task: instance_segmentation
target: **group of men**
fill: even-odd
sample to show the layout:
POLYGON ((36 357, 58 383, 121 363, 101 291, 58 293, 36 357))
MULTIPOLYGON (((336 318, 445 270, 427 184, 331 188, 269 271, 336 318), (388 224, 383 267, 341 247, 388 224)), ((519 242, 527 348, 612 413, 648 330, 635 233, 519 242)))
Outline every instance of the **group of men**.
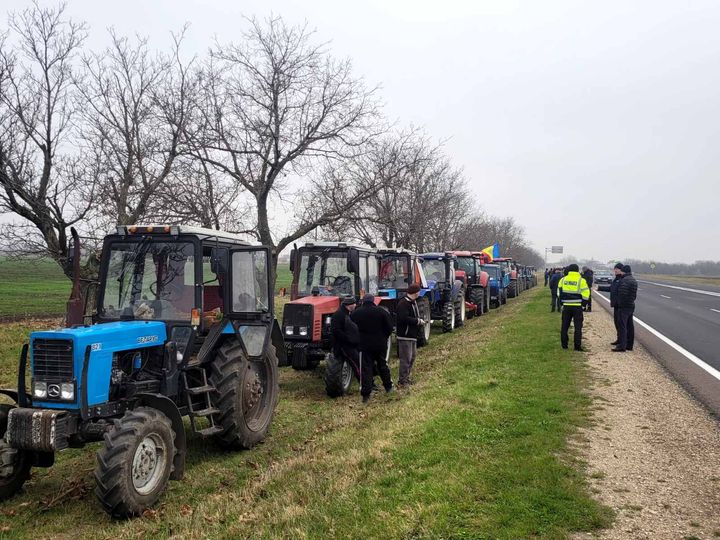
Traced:
MULTIPOLYGON (((360 382, 363 403, 367 403, 373 391, 377 389, 374 383, 375 376, 380 375, 385 391, 389 393, 395 390, 387 360, 389 338, 393 331, 393 322, 389 312, 375 304, 375 297, 367 293, 362 299, 359 308, 353 297, 343 299, 339 308, 331 317, 331 332, 333 343, 333 353, 336 358, 343 358, 349 362, 360 382)), ((409 286, 406 295, 398 301, 396 312, 397 337, 400 362, 398 388, 404 388, 415 383, 410 376, 416 357, 418 333, 427 322, 420 317, 417 303, 420 287, 414 284, 409 286)))
MULTIPOLYGON (((581 275, 577 264, 572 264, 564 268, 546 269, 545 279, 551 293, 551 311, 562 311, 561 332, 561 345, 564 350, 568 348, 569 339, 568 335, 570 324, 574 325, 574 349, 582 352, 582 329, 584 320, 583 311, 592 312, 592 301, 591 290, 593 282, 593 271, 585 266, 581 275)), ((615 341, 611 343, 613 352, 633 351, 634 341, 634 327, 633 320, 637 290, 637 282, 634 277, 630 266, 617 263, 614 268, 615 277, 611 285, 610 301, 614 311, 614 320, 617 336, 615 341)))

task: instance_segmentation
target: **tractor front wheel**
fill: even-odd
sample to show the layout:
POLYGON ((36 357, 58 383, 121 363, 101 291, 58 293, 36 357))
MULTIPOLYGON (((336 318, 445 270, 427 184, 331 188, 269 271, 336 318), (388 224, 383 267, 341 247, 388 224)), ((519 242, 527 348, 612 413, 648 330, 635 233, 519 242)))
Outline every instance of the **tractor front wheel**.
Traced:
POLYGON ((422 297, 417 300, 418 311, 421 318, 426 321, 422 328, 420 328, 417 345, 420 346, 426 346, 429 342, 431 333, 432 317, 429 299, 422 297))
POLYGON ((0 500, 4 500, 13 496, 21 489, 24 483, 30 477, 30 470, 32 465, 31 454, 26 451, 13 448, 5 441, 5 433, 7 429, 8 416, 9 412, 14 406, 6 404, 0 404, 0 500))
POLYGON ((462 288, 458 293, 456 300, 455 311, 455 321, 456 327, 460 327, 464 326, 466 318, 466 313, 465 294, 462 288))
POLYGON ((325 358, 325 373, 324 378, 327 396, 335 398, 343 396, 349 392, 353 378, 353 367, 347 359, 343 358, 337 358, 332 352, 328 352, 325 358))
POLYGON ((272 421, 279 396, 278 363, 275 348, 270 344, 263 359, 250 360, 246 357, 240 344, 234 338, 221 345, 211 365, 210 382, 217 391, 216 408, 220 410, 215 416, 216 422, 224 431, 215 436, 221 445, 230 449, 249 449, 264 439, 272 421))
POLYGON ((95 471, 96 487, 96 496, 106 511, 112 516, 118 518, 126 518, 140 515, 157 501, 166 488, 172 470, 176 450, 174 444, 175 435, 169 419, 161 412, 155 409, 146 407, 139 407, 128 412, 120 419, 115 421, 113 428, 104 434, 104 446, 97 452, 97 463, 95 471))
POLYGON ((443 306, 442 330, 446 333, 451 332, 455 329, 455 306, 453 300, 448 300, 443 306))

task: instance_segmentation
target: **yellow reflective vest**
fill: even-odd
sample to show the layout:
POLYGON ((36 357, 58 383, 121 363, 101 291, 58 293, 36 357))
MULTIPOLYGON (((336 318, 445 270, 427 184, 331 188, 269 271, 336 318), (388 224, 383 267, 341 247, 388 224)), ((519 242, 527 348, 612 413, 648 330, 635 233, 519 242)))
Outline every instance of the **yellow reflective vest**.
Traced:
POLYGON ((557 295, 563 306, 581 306, 583 300, 587 301, 590 297, 590 290, 586 281, 579 272, 571 271, 558 282, 557 295))

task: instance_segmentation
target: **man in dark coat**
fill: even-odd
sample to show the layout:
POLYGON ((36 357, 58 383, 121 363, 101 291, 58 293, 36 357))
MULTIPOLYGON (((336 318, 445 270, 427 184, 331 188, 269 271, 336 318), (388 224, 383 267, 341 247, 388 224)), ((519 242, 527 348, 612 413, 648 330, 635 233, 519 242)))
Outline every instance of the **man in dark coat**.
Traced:
POLYGON ((544 286, 547 286, 548 284, 549 279, 550 275, 551 274, 549 269, 547 268, 545 268, 544 277, 544 286))
POLYGON ((625 265, 622 270, 623 274, 622 278, 619 282, 617 293, 618 321, 619 328, 618 337, 618 345, 611 351, 616 352, 632 351, 634 344, 634 326, 633 319, 635 306, 635 302, 637 295, 637 282, 632 274, 630 265, 625 265))
POLYGON ((562 277, 561 270, 560 268, 555 268, 549 279, 549 284, 551 295, 551 312, 555 312, 557 307, 557 311, 560 312, 561 308, 557 292, 558 285, 562 277))
POLYGON ((615 277, 610 287, 610 304, 613 309, 614 324, 616 331, 616 340, 610 344, 616 346, 619 340, 619 311, 617 305, 617 295, 618 287, 623 275, 622 269, 625 266, 621 263, 617 263, 614 267, 614 271, 615 277))
POLYGON ((386 392, 393 391, 393 386, 389 368, 387 362, 388 340, 393 330, 393 322, 388 311, 379 307, 374 304, 374 295, 366 294, 362 300, 362 305, 351 314, 351 319, 357 324, 360 334, 361 394, 365 404, 369 399, 373 388, 374 370, 376 369, 382 380, 386 392))
POLYGON ((594 273, 591 269, 587 267, 583 267, 583 271, 582 276, 586 281, 591 291, 590 297, 585 305, 585 311, 590 312, 592 311, 592 289, 594 278, 594 273))
POLYGON ((413 383, 410 377, 410 374, 416 357, 417 343, 417 339, 420 329, 426 322, 420 316, 416 300, 419 294, 420 289, 418 285, 413 284, 408 287, 406 295, 398 302, 396 310, 396 319, 397 327, 396 334, 398 343, 399 357, 399 368, 398 387, 404 387, 413 383))
POLYGON ((350 316, 356 306, 355 298, 345 298, 331 319, 331 330, 333 354, 336 358, 346 358, 350 363, 356 376, 360 379, 360 367, 358 347, 360 339, 360 335, 358 327, 352 320, 350 316))

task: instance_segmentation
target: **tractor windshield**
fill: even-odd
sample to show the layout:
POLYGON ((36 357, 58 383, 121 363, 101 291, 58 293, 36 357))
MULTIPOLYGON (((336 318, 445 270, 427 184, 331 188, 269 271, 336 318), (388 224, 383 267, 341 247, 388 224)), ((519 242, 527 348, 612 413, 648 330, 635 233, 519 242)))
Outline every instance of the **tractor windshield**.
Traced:
POLYGON ((354 275, 347 270, 347 251, 337 251, 325 250, 323 251, 302 251, 298 281, 298 295, 311 295, 313 288, 317 287, 320 295, 337 296, 356 295, 354 275))
POLYGON ((422 264, 423 270, 428 279, 438 282, 444 282, 446 278, 446 268, 445 261, 437 259, 425 259, 422 264))
POLYGON ((384 255, 381 260, 379 272, 379 287, 382 289, 406 289, 412 280, 410 277, 410 257, 401 255, 384 255))
POLYGON ((472 257, 458 257, 457 269, 465 272, 469 276, 475 276, 475 259, 472 257))
POLYGON ((501 271, 499 267, 495 266, 482 266, 482 270, 488 273, 491 278, 498 279, 501 277, 501 271))
POLYGON ((102 285, 102 304, 99 308, 99 316, 106 318, 153 319, 190 321, 191 311, 195 307, 195 261, 193 244, 188 242, 158 242, 145 240, 138 242, 117 242, 111 244, 108 254, 107 271, 102 285))

